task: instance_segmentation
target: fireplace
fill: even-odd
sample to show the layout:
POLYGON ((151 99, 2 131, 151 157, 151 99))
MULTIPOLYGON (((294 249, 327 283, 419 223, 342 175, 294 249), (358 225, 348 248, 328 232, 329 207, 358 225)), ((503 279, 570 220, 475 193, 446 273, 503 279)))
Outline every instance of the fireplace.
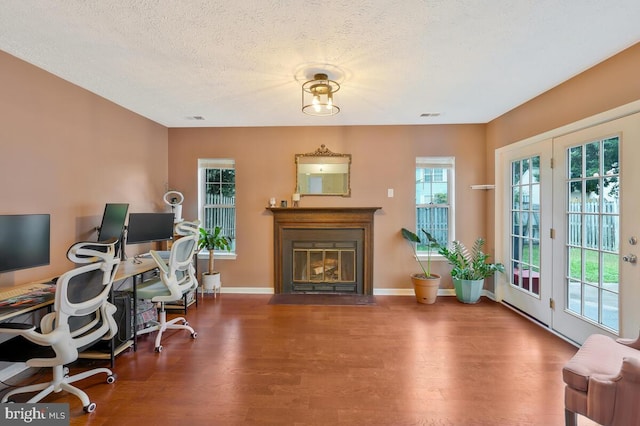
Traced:
POLYGON ((372 271, 373 249, 373 215, 377 208, 303 208, 268 208, 274 214, 274 293, 328 293, 373 295, 372 271))
POLYGON ((364 294, 363 285, 363 230, 347 228, 329 229, 306 229, 292 228, 283 230, 282 287, 282 293, 315 292, 324 292, 364 294))

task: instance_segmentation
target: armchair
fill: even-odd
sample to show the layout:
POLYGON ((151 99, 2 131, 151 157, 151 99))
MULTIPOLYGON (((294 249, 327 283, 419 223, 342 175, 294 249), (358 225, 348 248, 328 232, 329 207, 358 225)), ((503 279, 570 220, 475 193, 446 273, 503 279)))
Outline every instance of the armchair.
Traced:
POLYGON ((159 278, 146 281, 136 287, 137 299, 146 299, 160 304, 160 310, 158 314, 158 321, 148 327, 137 332, 138 335, 154 332, 158 332, 155 339, 155 352, 161 352, 163 348, 161 344, 162 334, 169 329, 181 329, 190 331, 192 339, 197 338, 197 332, 190 326, 184 317, 176 317, 167 322, 165 303, 179 300, 188 292, 196 289, 198 285, 193 264, 193 259, 197 246, 199 221, 190 222, 184 221, 177 224, 175 228, 176 233, 181 236, 173 244, 170 251, 168 263, 155 251, 151 250, 150 254, 157 264, 159 271, 159 278))
POLYGON ((36 403, 52 392, 66 391, 78 397, 81 401, 85 412, 93 412, 96 406, 84 391, 71 384, 75 382, 99 373, 106 373, 108 383, 113 383, 116 377, 109 368, 98 368, 68 376, 69 370, 65 365, 77 360, 79 352, 101 340, 111 339, 117 331, 117 325, 113 317, 117 307, 108 302, 114 277, 120 261, 116 256, 115 246, 117 242, 115 238, 108 241, 98 242, 80 242, 73 245, 67 252, 67 257, 79 266, 61 275, 57 280, 53 312, 44 316, 40 323, 40 329, 28 324, 0 323, 0 332, 17 336, 0 345, 0 361, 25 362, 28 367, 52 367, 52 381, 17 388, 7 393, 2 399, 3 403, 8 402, 12 395, 40 391, 26 402, 36 403))
POLYGON ((589 336, 577 353, 563 367, 563 379, 565 383, 565 426, 575 426, 578 413, 600 424, 610 426, 640 426, 640 355, 640 339, 613 339, 600 333, 589 336))

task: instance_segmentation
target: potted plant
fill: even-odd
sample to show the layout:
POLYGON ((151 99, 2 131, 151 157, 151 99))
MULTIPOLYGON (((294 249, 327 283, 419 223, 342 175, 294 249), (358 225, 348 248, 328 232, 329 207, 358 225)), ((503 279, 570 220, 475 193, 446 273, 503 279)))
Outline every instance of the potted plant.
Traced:
POLYGON ((431 263, 431 251, 440 247, 440 246, 432 235, 423 229, 422 231, 426 237, 425 242, 421 241, 420 237, 408 229, 402 227, 401 232, 404 239, 409 241, 414 253, 414 255, 423 273, 416 273, 411 275, 412 282, 414 287, 416 298, 419 303, 430 304, 435 303, 440 283, 440 276, 432 273, 430 269, 431 263), (418 257, 416 247, 417 244, 424 244, 427 249, 427 265, 426 269, 418 257))
POLYGON ((459 241, 454 241, 449 248, 444 246, 439 248, 439 254, 446 258, 448 262, 452 267, 451 274, 454 285, 456 295, 459 301, 466 303, 475 303, 479 300, 484 283, 485 278, 491 277, 497 272, 505 272, 504 264, 498 263, 487 262, 490 256, 482 251, 485 241, 479 236, 470 251, 464 244, 459 241))
POLYGON ((202 274, 203 288, 206 291, 210 292, 220 288, 220 273, 214 270, 214 254, 215 250, 225 250, 230 251, 231 247, 231 238, 223 235, 221 227, 217 226, 211 231, 202 227, 199 229, 198 250, 205 249, 209 251, 208 267, 208 271, 202 274))

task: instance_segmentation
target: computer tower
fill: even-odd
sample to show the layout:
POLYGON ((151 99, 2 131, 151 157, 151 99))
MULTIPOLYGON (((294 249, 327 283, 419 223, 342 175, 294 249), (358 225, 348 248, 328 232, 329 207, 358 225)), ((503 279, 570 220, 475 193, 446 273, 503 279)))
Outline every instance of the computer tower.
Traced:
POLYGON ((114 314, 114 318, 118 326, 118 331, 114 339, 114 344, 116 348, 122 344, 132 339, 133 335, 133 317, 132 313, 133 303, 131 292, 121 291, 123 292, 114 292, 113 303, 117 309, 116 313, 114 314))
POLYGON ((133 316, 132 314, 133 300, 130 292, 123 291, 119 292, 114 292, 112 303, 116 306, 117 309, 113 317, 119 329, 113 339, 113 349, 111 346, 112 342, 110 341, 102 340, 93 345, 90 349, 101 351, 108 351, 115 350, 124 343, 133 339, 133 316))

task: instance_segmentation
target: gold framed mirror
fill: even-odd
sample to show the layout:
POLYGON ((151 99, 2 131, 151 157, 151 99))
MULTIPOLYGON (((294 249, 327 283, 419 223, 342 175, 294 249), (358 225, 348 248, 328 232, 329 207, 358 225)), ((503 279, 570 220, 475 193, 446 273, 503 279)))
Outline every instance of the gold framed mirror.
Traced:
POLYGON ((350 197, 351 193, 350 186, 350 175, 351 155, 331 152, 324 144, 314 152, 303 154, 296 154, 295 158, 296 164, 296 191, 302 196, 337 196, 350 197))

